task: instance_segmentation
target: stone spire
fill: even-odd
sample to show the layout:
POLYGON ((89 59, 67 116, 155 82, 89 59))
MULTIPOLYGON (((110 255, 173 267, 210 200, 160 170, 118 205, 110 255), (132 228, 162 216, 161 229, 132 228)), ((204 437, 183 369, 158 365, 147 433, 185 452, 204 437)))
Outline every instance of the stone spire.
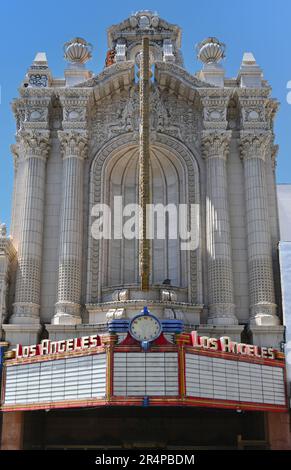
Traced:
POLYGON ((34 87, 45 88, 50 86, 52 81, 52 77, 50 69, 49 69, 47 57, 45 52, 38 52, 35 57, 32 64, 29 68, 26 75, 23 85, 26 87, 34 87))
POLYGON ((258 65, 254 56, 251 52, 245 52, 242 61, 238 77, 241 88, 247 87, 252 88, 262 88, 262 80, 263 76, 261 68, 258 65))

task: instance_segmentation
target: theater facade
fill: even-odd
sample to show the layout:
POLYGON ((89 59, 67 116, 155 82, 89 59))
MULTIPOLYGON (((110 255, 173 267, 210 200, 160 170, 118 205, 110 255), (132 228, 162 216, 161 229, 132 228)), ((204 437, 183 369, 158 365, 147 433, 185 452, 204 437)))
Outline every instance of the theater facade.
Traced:
POLYGON ((289 410, 289 379, 286 373, 278 249, 279 235, 275 173, 277 149, 273 126, 278 104, 252 53, 245 52, 236 78, 226 78, 223 66, 227 46, 212 36, 195 46, 202 68, 193 74, 185 70, 181 48, 181 29, 150 11, 140 11, 108 29, 108 49, 101 73, 90 72, 85 64, 92 58, 92 45, 78 36, 63 45, 67 64, 63 78, 54 78, 44 52, 38 53, 26 74, 12 106, 16 122, 16 142, 11 146, 14 162, 14 191, 10 236, 2 224, 0 235, 0 288, 2 449, 121 449, 125 448, 196 449, 291 449, 289 410), (153 218, 148 217, 148 207, 153 207, 153 218))

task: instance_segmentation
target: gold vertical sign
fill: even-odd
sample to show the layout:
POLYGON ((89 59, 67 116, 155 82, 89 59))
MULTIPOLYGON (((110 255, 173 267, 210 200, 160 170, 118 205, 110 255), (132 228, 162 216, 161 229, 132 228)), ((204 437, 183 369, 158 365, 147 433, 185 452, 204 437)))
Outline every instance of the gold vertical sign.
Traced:
POLYGON ((140 207, 139 228, 140 232, 139 251, 139 263, 141 290, 149 290, 150 258, 150 241, 147 237, 147 205, 150 204, 149 166, 150 156, 149 133, 149 91, 150 81, 149 58, 149 38, 145 37, 142 40, 142 50, 140 66, 140 80, 139 84, 140 98, 140 138, 139 161, 139 203, 140 207))

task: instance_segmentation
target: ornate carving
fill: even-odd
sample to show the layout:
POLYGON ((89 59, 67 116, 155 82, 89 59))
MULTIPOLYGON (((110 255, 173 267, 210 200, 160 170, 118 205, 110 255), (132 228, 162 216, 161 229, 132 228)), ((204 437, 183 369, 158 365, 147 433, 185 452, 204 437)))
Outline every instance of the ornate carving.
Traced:
POLYGON ((77 157, 84 160, 87 156, 88 146, 88 135, 86 131, 69 130, 71 131, 58 131, 58 135, 61 145, 61 151, 63 155, 63 158, 67 158, 72 156, 77 157))
POLYGON ((201 98, 203 109, 203 123, 204 129, 223 130, 227 129, 227 113, 228 105, 230 98, 230 90, 218 88, 213 90, 204 89, 198 90, 198 92, 201 98))
POLYGON ((173 60, 182 65, 183 63, 182 56, 180 50, 180 41, 181 35, 180 28, 175 25, 170 24, 164 20, 158 17, 156 13, 147 10, 143 10, 136 13, 121 23, 110 27, 108 31, 108 44, 110 48, 113 48, 117 51, 116 58, 120 52, 120 45, 124 46, 124 57, 122 60, 134 59, 141 48, 141 37, 145 35, 149 36, 151 52, 153 57, 153 61, 157 60, 162 60, 163 54, 163 44, 165 40, 171 41, 173 60))
POLYGON ((248 133, 244 131, 241 131, 240 136, 241 140, 240 141, 241 156, 245 159, 254 158, 258 158, 265 159, 266 151, 270 147, 272 140, 272 134, 268 132, 262 133, 248 133))
POLYGON ((129 290, 127 289, 123 289, 121 290, 117 290, 113 292, 112 297, 113 301, 125 301, 129 300, 129 290))
POLYGON ((126 316, 125 313, 125 308, 119 308, 115 309, 109 309, 106 314, 106 318, 107 320, 118 319, 124 318, 126 316))
POLYGON ((262 302, 251 306, 250 313, 250 324, 267 325, 272 325, 279 324, 279 319, 277 316, 277 305, 273 303, 262 302))
POLYGON ((266 104, 265 111, 265 115, 267 123, 268 121, 268 126, 271 131, 273 131, 274 124, 274 120, 277 112, 279 108, 279 103, 277 100, 273 99, 269 99, 266 104))
POLYGON ((277 157, 279 149, 279 145, 273 145, 271 148, 271 155, 272 167, 274 171, 275 171, 277 163, 277 157))
POLYGON ((24 147, 24 153, 26 158, 33 156, 41 158, 46 159, 49 153, 50 147, 50 131, 44 130, 23 129, 17 133, 17 140, 20 146, 24 147))
POLYGON ((29 302, 30 303, 23 302, 25 303, 19 302, 15 302, 13 305, 13 317, 17 318, 18 323, 20 318, 33 318, 36 323, 39 319, 39 306, 40 305, 29 302))
POLYGON ((28 115, 27 121, 33 122, 38 121, 43 121, 41 122, 47 121, 48 113, 48 108, 32 108, 28 115))
POLYGON ((176 302, 177 300, 177 295, 175 292, 175 291, 167 289, 162 289, 160 292, 160 298, 162 302, 176 302))
POLYGON ((235 311, 235 306, 234 304, 226 303, 221 303, 219 304, 210 305, 209 307, 209 311, 208 324, 223 325, 233 325, 238 323, 234 313, 235 311))
POLYGON ((72 319, 74 319, 75 318, 77 323, 81 323, 80 316, 80 304, 72 302, 61 301, 61 302, 56 303, 56 313, 54 319, 54 324, 58 324, 58 322, 61 324, 66 324, 64 323, 73 324, 72 319))
MULTIPOLYGON (((51 100, 51 95, 47 96, 46 90, 42 90, 42 95, 35 97, 33 93, 29 93, 24 97, 14 100, 12 107, 16 120, 17 132, 24 129, 38 129, 43 130, 48 129, 48 119, 51 100)), ((32 87, 30 90, 33 91, 32 87)))
POLYGON ((66 130, 70 131, 75 129, 78 130, 82 130, 86 131, 88 125, 87 123, 89 103, 92 96, 92 90, 82 90, 82 92, 78 92, 71 88, 67 88, 69 89, 65 89, 64 94, 60 94, 60 102, 63 108, 63 116, 62 127, 64 131, 66 130))
MULTIPOLYGON (((150 128, 152 132, 163 133, 175 137, 191 146, 197 146, 201 127, 201 116, 198 110, 189 104, 185 100, 169 94, 165 91, 162 93, 157 85, 151 86, 150 101, 150 128)), ((91 125, 92 147, 96 148, 100 148, 102 144, 113 137, 129 132, 138 132, 139 128, 139 98, 137 86, 132 86, 129 92, 124 91, 120 95, 114 96, 110 99, 104 99, 93 111, 91 118, 91 125)))
POLYGON ((229 144, 231 136, 231 131, 221 132, 216 132, 204 131, 202 134, 202 141, 201 139, 202 147, 202 154, 205 159, 213 158, 217 157, 226 159, 229 151, 229 144))
POLYGON ((269 98, 270 91, 270 87, 266 87, 257 89, 241 88, 236 91, 237 95, 238 95, 239 105, 241 109, 242 123, 243 128, 251 130, 265 132, 263 131, 273 130, 273 121, 278 108, 278 103, 276 100, 269 98))
POLYGON ((48 85, 48 76, 45 74, 30 74, 29 79, 29 84, 34 87, 47 87, 48 85))

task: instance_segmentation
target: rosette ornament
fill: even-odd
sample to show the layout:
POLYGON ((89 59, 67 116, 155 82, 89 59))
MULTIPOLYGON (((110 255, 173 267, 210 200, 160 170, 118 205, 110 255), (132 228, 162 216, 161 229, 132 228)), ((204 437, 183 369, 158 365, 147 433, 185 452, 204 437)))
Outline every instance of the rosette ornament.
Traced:
POLYGON ((225 44, 221 42, 215 37, 209 37, 204 40, 198 44, 197 44, 196 48, 197 54, 198 59, 202 61, 204 64, 208 64, 217 63, 225 57, 225 44))
POLYGON ((84 39, 77 37, 69 41, 64 44, 64 58, 68 61, 74 64, 78 64, 82 65, 86 63, 92 56, 92 52, 93 46, 84 39))

